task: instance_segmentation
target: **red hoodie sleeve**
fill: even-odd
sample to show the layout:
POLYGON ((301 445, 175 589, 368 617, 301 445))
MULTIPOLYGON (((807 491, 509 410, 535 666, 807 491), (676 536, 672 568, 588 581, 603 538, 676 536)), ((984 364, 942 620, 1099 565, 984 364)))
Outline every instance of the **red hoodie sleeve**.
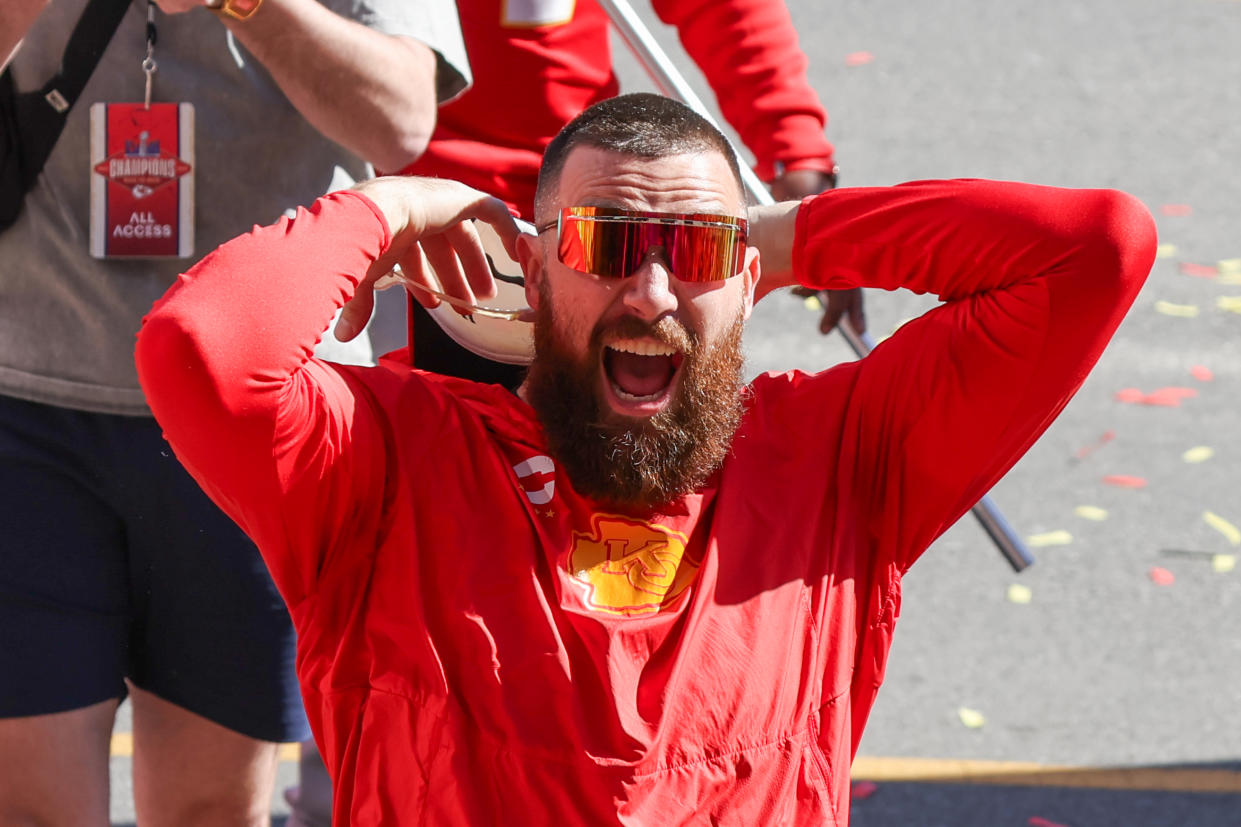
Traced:
POLYGON ((803 168, 829 172, 834 168, 833 148, 824 135, 828 114, 806 78, 807 56, 798 46, 797 35, 784 0, 653 0, 653 7, 661 20, 677 27, 683 47, 703 72, 717 99, 722 113, 756 157, 755 172, 766 182, 778 176, 777 164, 789 169, 803 168))
POLYGON ((1156 241, 1152 216, 1138 200, 1116 191, 1063 189, 982 181, 916 182, 892 188, 835 190, 802 202, 794 248, 794 268, 802 284, 819 288, 879 287, 937 294, 945 303, 905 325, 863 360, 820 375, 788 380, 801 386, 801 423, 792 411, 780 425, 794 439, 822 441, 824 421, 806 421, 806 410, 841 411, 829 460, 841 476, 835 486, 849 504, 841 519, 857 520, 871 532, 876 562, 894 564, 902 573, 934 539, 971 507, 1042 433, 1083 382, 1135 298, 1153 262, 1156 241))
POLYGON ((152 307, 139 334, 136 351, 138 373, 151 408, 179 459, 216 503, 257 543, 286 602, 293 608, 313 589, 314 579, 342 525, 355 532, 376 520, 384 486, 382 421, 368 407, 367 394, 353 392, 347 371, 311 358, 316 342, 372 263, 391 242, 383 215, 362 195, 347 191, 326 196, 295 216, 227 242, 192 268, 152 307), (333 495, 348 489, 350 497, 333 495))

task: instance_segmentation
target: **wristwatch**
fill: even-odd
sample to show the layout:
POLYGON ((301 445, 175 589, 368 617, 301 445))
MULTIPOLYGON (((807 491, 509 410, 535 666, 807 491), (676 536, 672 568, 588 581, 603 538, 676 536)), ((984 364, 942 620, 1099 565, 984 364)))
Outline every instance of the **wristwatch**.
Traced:
POLYGON ((219 15, 231 17, 238 20, 245 20, 254 14, 262 4, 263 0, 206 0, 207 8, 219 15))

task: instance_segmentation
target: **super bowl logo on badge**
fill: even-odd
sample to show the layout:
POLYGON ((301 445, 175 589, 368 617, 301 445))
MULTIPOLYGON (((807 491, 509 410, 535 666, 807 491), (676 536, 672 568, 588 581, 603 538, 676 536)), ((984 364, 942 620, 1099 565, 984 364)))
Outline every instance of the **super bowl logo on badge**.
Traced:
POLYGON ((91 254, 96 257, 187 257, 193 254, 194 186, 193 107, 189 104, 96 104, 91 107, 91 254))

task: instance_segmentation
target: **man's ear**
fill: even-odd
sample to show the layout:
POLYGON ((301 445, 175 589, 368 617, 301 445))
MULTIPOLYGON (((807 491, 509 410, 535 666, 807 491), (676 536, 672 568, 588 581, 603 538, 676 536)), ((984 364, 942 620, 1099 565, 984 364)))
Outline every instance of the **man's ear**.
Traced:
POLYGON ((743 313, 743 319, 748 319, 752 311, 755 299, 756 289, 761 276, 760 255, 757 247, 747 247, 744 267, 741 275, 744 280, 743 313))
POLYGON ((524 233, 517 238, 517 251, 524 278, 524 286, 527 304, 533 309, 538 309, 538 304, 541 286, 541 281, 546 275, 542 252, 542 245, 537 235, 524 233))

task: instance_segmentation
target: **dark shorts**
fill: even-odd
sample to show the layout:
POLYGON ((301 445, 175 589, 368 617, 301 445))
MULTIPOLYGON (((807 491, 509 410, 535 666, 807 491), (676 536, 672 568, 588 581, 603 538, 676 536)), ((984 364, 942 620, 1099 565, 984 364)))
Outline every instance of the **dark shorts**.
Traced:
POLYGON ((174 457, 154 419, 82 412, 0 397, 0 718, 73 710, 125 694, 124 676, 152 693, 244 735, 270 741, 299 741, 309 736, 294 672, 295 638, 288 614, 254 545, 200 490, 174 457))

